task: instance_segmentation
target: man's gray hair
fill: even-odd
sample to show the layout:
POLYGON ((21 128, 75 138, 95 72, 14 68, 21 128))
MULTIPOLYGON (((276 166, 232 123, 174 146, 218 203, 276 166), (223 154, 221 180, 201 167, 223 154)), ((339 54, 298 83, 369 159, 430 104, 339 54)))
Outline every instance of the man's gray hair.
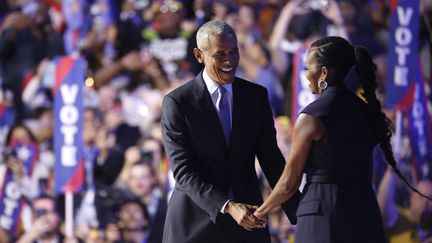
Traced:
POLYGON ((212 36, 227 36, 231 35, 235 37, 237 37, 236 36, 235 32, 231 26, 226 23, 222 21, 217 20, 213 20, 208 22, 207 22, 201 26, 198 30, 196 35, 197 47, 202 50, 206 49, 208 47, 209 37, 212 36))

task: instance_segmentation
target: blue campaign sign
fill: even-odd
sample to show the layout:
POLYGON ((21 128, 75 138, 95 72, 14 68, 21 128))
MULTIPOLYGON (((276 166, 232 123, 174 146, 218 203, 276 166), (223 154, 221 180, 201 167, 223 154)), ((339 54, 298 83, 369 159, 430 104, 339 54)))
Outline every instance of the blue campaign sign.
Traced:
POLYGON ((427 107, 427 101, 424 86, 424 82, 420 69, 418 72, 418 78, 416 79, 413 105, 410 108, 408 114, 409 126, 410 124, 411 142, 413 150, 415 169, 415 174, 418 180, 426 179, 432 172, 432 136, 430 119, 427 107))
POLYGON ((405 110, 412 104, 414 92, 414 81, 417 77, 416 73, 417 69, 416 67, 418 56, 419 17, 419 0, 401 0, 397 1, 393 1, 391 12, 390 35, 389 41, 386 98, 386 104, 387 108, 395 108, 405 110))
MULTIPOLYGON (((0 175, 3 179, 0 183, 1 186, 0 191, 0 228, 8 231, 10 235, 15 235, 15 234, 19 228, 21 216, 21 212, 24 202, 20 183, 16 179, 14 174, 11 169, 8 168, 3 175, 0 175)), ((12 151, 10 155, 21 162, 25 176, 31 177, 38 155, 38 148, 36 144, 32 143, 23 143, 19 141, 12 141, 10 145, 11 151, 12 151)))
POLYGON ((85 62, 83 58, 74 59, 71 57, 62 57, 57 60, 56 81, 54 89, 55 104, 54 107, 55 116, 54 137, 54 150, 56 158, 55 173, 55 191, 58 193, 63 193, 67 191, 76 192, 81 189, 84 179, 84 166, 82 156, 83 146, 82 142, 83 112, 83 107, 82 103, 83 97, 83 87, 85 75, 85 62))

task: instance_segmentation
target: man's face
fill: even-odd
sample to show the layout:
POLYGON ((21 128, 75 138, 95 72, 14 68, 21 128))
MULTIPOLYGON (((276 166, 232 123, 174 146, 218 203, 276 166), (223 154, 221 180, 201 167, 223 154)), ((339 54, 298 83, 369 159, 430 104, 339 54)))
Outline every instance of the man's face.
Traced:
POLYGON ((173 38, 177 37, 181 27, 180 23, 182 22, 182 18, 180 13, 178 12, 173 12, 169 11, 165 13, 158 13, 155 18, 155 23, 156 21, 159 25, 158 33, 163 37, 168 38, 173 38))
POLYGON ((141 230, 149 226, 149 224, 148 219, 145 218, 143 210, 139 204, 133 203, 131 202, 126 204, 121 207, 119 217, 120 217, 119 222, 119 224, 123 230, 141 230))
POLYGON ((199 62, 204 63, 208 74, 212 80, 216 81, 218 84, 222 85, 234 82, 236 69, 238 65, 239 59, 239 50, 237 44, 237 40, 235 35, 221 36, 208 36, 208 42, 206 48, 202 50, 195 51, 195 55, 199 62))
POLYGON ((38 221, 42 221, 45 226, 45 231, 41 238, 49 237, 55 234, 58 228, 60 222, 59 217, 55 210, 55 206, 54 202, 50 199, 46 198, 41 198, 43 199, 37 199, 33 204, 33 216, 34 222, 38 221))
POLYGON ((155 183, 155 178, 151 173, 151 171, 149 167, 144 165, 137 165, 132 167, 131 167, 128 180, 127 183, 129 188, 134 195, 138 197, 141 197, 149 195, 152 191, 153 187, 155 183))

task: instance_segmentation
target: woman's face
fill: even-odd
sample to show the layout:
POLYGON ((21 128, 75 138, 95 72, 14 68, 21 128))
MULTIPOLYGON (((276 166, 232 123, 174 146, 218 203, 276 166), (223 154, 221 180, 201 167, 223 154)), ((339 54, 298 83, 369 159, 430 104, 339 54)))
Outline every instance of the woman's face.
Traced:
POLYGON ((311 48, 308 52, 305 59, 305 75, 307 79, 309 82, 309 87, 312 93, 315 94, 319 94, 321 91, 318 86, 318 81, 321 79, 322 75, 322 71, 321 67, 317 62, 314 56, 314 52, 315 52, 314 48, 311 48))
POLYGON ((255 23, 255 19, 254 15, 253 10, 250 6, 246 5, 241 5, 239 11, 238 15, 239 19, 239 26, 237 26, 242 28, 242 31, 248 31, 253 28, 255 23))
POLYGON ((22 127, 17 127, 12 131, 11 141, 19 141, 24 143, 28 143, 32 142, 31 140, 31 136, 29 135, 27 130, 22 127))

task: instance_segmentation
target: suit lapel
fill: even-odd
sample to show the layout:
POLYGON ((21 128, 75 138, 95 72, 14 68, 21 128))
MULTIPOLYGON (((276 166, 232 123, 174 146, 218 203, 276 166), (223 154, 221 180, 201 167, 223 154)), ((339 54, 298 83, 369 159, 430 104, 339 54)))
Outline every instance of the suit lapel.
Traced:
POLYGON ((210 95, 202 77, 202 72, 194 79, 196 90, 195 96, 196 98, 195 104, 202 115, 202 118, 206 121, 202 124, 208 124, 208 129, 209 133, 216 135, 214 137, 218 144, 224 143, 225 148, 229 148, 225 140, 224 133, 220 122, 219 117, 211 99, 210 95))

